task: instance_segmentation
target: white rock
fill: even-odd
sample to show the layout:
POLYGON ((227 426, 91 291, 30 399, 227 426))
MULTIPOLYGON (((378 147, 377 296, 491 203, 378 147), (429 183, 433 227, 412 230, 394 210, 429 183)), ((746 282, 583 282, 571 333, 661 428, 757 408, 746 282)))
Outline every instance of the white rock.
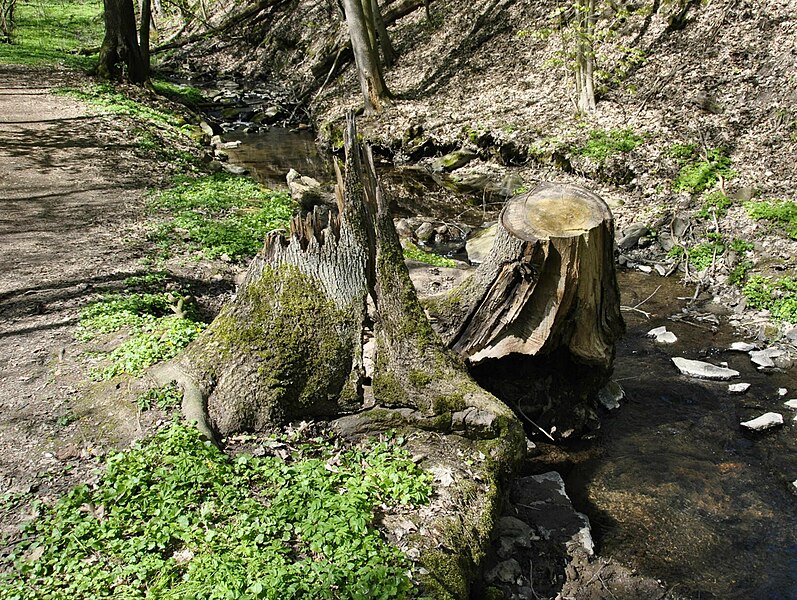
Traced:
POLYGON ((733 351, 745 352, 749 352, 755 350, 755 345, 745 342, 735 342, 731 344, 729 349, 733 351))
POLYGON ((791 409, 797 410, 797 399, 793 399, 786 401, 784 404, 785 406, 791 409))
POLYGON ((741 426, 754 431, 762 431, 783 424, 783 419, 782 415, 778 413, 769 412, 754 419, 741 423, 741 426))
POLYGON ((739 372, 735 370, 716 366, 706 362, 687 359, 680 357, 673 357, 672 360, 681 373, 689 376, 703 379, 722 380, 726 380, 740 376, 739 372))
POLYGON ((655 341, 658 343, 667 344, 671 344, 676 342, 677 338, 673 332, 667 331, 656 337, 655 341))
POLYGON ((649 274, 653 271, 652 267, 645 265, 638 265, 638 270, 644 273, 649 274))
POLYGON ((766 368, 771 368, 775 366, 774 358, 780 357, 784 354, 783 350, 776 348, 768 348, 763 350, 755 351, 750 352, 751 361, 758 366, 766 368))
POLYGON ((751 384, 749 383, 738 383, 734 384, 729 384, 728 388, 728 392, 734 394, 741 394, 746 392, 750 388, 751 384))
POLYGON ((794 487, 797 488, 797 480, 793 481, 795 482, 792 482, 794 487))
POLYGON ((785 388, 779 388, 778 391, 778 395, 781 396, 785 396, 788 392, 789 391, 785 388))
POLYGON ((661 326, 650 330, 647 334, 650 337, 657 337, 667 331, 666 326, 661 326))

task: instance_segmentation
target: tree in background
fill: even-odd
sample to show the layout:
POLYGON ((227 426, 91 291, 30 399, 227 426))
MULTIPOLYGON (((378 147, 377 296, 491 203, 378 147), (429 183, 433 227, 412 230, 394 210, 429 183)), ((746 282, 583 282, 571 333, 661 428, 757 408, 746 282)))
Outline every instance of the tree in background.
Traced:
POLYGON ((387 65, 391 64, 396 57, 386 31, 376 0, 343 0, 343 9, 350 35, 355 62, 364 99, 366 113, 380 112, 391 95, 385 83, 377 43, 378 39, 387 65))
POLYGON ((119 78, 123 73, 122 64, 126 69, 126 78, 133 83, 145 83, 149 77, 149 24, 151 17, 149 0, 144 0, 142 7, 140 40, 136 28, 136 19, 132 0, 104 0, 105 35, 101 48, 96 72, 101 77, 112 79, 119 78))
POLYGON ((7 43, 12 43, 14 24, 14 15, 16 0, 0 0, 0 34, 2 38, 0 42, 7 43))
POLYGON ((587 0, 583 3, 578 1, 573 4, 576 12, 574 35, 574 60, 573 71, 575 79, 575 85, 577 109, 581 112, 591 112, 595 110, 596 106, 594 77, 595 65, 594 37, 595 25, 597 19, 595 5, 595 0, 587 0))

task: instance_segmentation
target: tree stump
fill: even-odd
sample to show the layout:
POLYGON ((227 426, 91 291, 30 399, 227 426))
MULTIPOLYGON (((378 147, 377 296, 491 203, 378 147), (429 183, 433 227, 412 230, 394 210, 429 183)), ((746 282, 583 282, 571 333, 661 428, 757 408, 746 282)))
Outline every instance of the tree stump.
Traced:
POLYGON ((510 199, 500 214, 495 240, 489 256, 469 279, 443 297, 427 300, 427 309, 441 338, 470 364, 472 373, 480 384, 514 406, 526 420, 540 426, 552 438, 582 430, 594 421, 597 392, 610 378, 614 355, 614 343, 624 331, 613 257, 613 219, 609 208, 598 196, 574 185, 543 183, 530 192, 510 199))

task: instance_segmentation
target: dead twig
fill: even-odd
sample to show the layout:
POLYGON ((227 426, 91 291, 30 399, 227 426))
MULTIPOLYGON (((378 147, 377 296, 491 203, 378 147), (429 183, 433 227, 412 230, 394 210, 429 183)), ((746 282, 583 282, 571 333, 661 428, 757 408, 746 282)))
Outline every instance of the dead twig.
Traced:
POLYGON ((635 305, 631 307, 627 306, 620 306, 621 311, 634 311, 643 314, 646 318, 650 319, 650 313, 640 309, 639 307, 646 303, 649 300, 660 290, 661 286, 660 284, 650 295, 640 302, 635 305))

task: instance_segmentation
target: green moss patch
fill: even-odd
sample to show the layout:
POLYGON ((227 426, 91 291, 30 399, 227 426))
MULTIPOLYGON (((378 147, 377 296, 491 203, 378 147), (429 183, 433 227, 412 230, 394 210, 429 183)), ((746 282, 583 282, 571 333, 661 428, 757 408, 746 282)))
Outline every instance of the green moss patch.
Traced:
POLYGON ((407 241, 403 251, 404 258, 408 260, 419 262, 439 267, 456 267, 457 263, 455 260, 436 254, 424 251, 417 246, 407 241))
POLYGON ((231 458, 203 440, 195 429, 175 423, 129 451, 111 454, 97 485, 75 487, 52 507, 37 506, 38 516, 26 525, 23 538, 2 561, 4 574, 0 575, 0 597, 24 600, 44 598, 158 598, 162 599, 295 598, 406 598, 411 594, 410 563, 397 549, 387 544, 374 526, 377 508, 426 504, 431 493, 430 476, 415 465, 398 440, 373 441, 357 447, 342 448, 320 438, 296 447, 290 457, 240 455, 231 458))
POLYGON ((679 172, 673 184, 673 190, 697 194, 711 188, 722 178, 726 180, 732 179, 736 174, 731 168, 732 161, 723 148, 715 148, 707 149, 703 154, 699 153, 697 147, 692 144, 670 146, 668 153, 676 160, 680 167, 679 172))
POLYGON ((618 130, 594 130, 590 132, 589 138, 584 145, 574 149, 575 154, 591 158, 598 162, 603 162, 610 156, 621 153, 628 153, 644 142, 644 138, 630 129, 620 129, 618 130))

